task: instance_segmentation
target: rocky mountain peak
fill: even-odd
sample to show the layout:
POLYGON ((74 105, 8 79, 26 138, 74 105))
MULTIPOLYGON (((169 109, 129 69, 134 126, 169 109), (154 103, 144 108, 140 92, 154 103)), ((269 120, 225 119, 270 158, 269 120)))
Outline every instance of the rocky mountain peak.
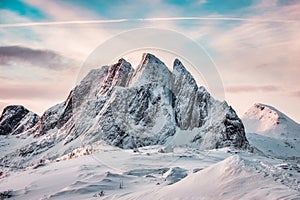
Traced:
POLYGON ((110 66, 109 66, 107 75, 101 86, 100 91, 99 89, 98 95, 102 95, 106 94, 111 87, 116 86, 120 86, 124 87, 127 86, 129 79, 131 74, 134 70, 129 62, 128 63, 125 59, 121 58, 122 59, 119 59, 117 63, 110 66))
POLYGON ((38 115, 30 111, 23 106, 19 105, 12 105, 5 107, 0 118, 0 135, 18 134, 29 129, 35 125, 39 119, 38 115))
POLYGON ((191 74, 190 73, 185 67, 180 60, 176 58, 173 63, 173 71, 174 75, 176 73, 178 73, 184 76, 185 77, 187 77, 194 80, 195 81, 191 74))
POLYGON ((172 74, 168 68, 160 59, 149 53, 144 53, 141 61, 134 73, 130 81, 130 86, 136 86, 145 84, 150 83, 156 83, 165 86, 169 88, 171 87, 171 78, 172 74))
POLYGON ((187 90, 191 92, 196 92, 198 87, 196 82, 192 75, 190 73, 181 62, 179 59, 175 59, 174 63, 173 64, 173 89, 175 93, 177 93, 182 90, 187 90))
POLYGON ((154 55, 149 53, 143 53, 142 58, 139 65, 141 66, 145 65, 149 63, 154 63, 158 64, 165 65, 161 60, 154 55))

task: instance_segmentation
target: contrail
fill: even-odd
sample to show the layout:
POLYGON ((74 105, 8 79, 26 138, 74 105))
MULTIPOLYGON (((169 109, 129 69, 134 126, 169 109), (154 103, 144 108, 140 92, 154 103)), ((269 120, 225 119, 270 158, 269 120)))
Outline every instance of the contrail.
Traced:
POLYGON ((55 25, 59 25, 76 24, 96 24, 113 23, 119 23, 128 21, 128 19, 117 19, 115 20, 89 20, 71 21, 63 21, 45 22, 33 22, 23 23, 5 24, 0 24, 1 29, 2 28, 13 27, 21 27, 36 26, 40 26, 55 25))
POLYGON ((245 18, 223 17, 173 17, 171 18, 147 18, 127 19, 123 19, 101 20, 86 20, 68 21, 64 21, 42 22, 32 22, 24 23, 4 24, 0 24, 0 28, 18 27, 39 26, 58 25, 79 24, 95 24, 116 23, 131 22, 138 21, 176 21, 193 20, 198 21, 196 20, 203 21, 209 20, 212 21, 245 21, 259 23, 277 22, 280 23, 294 23, 299 21, 292 20, 270 19, 255 19, 245 18))

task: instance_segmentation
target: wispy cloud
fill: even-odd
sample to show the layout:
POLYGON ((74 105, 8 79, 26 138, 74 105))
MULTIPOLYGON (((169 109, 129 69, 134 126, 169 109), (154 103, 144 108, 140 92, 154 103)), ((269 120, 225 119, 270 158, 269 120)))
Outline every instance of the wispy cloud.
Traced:
POLYGON ((296 97, 300 98, 300 90, 296 91, 290 93, 292 97, 296 97))
POLYGON ((0 48, 0 67, 10 66, 12 65, 16 66, 21 65, 28 64, 34 67, 40 67, 49 69, 54 70, 60 70, 67 69, 71 67, 76 67, 76 63, 74 60, 66 58, 59 54, 53 51, 47 50, 34 49, 26 47, 18 46, 3 46, 1 47, 0 48))
POLYGON ((276 86, 271 85, 255 86, 247 85, 244 85, 240 86, 227 86, 225 89, 226 92, 233 93, 243 93, 264 92, 275 92, 280 91, 280 88, 276 86))
POLYGON ((256 23, 277 23, 275 22, 284 23, 298 23, 298 21, 296 20, 288 20, 277 18, 279 19, 257 19, 249 18, 227 17, 162 17, 160 18, 129 18, 105 20, 85 20, 67 21, 63 21, 41 22, 34 22, 20 23, 16 23, 0 24, 1 29, 2 28, 19 27, 42 26, 56 25, 85 24, 104 24, 108 23, 113 24, 111 23, 133 22, 150 22, 171 21, 242 21, 256 23))
POLYGON ((57 99, 62 98, 62 93, 65 93, 65 88, 57 87, 50 87, 44 84, 39 86, 35 84, 10 84, 6 85, 0 85, 0 99, 4 100, 15 99, 40 99, 38 100, 45 99, 57 99))

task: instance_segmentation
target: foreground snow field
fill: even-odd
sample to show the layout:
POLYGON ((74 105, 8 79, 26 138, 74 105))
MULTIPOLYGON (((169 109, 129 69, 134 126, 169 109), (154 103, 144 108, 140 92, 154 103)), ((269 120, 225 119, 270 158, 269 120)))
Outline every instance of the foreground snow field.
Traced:
MULTIPOLYGON (((37 166, 33 166, 23 170, 10 170, 4 173, 5 177, 0 178, 0 191, 12 190, 13 199, 296 199, 300 198, 299 178, 300 164, 291 160, 287 161, 245 152, 232 151, 228 148, 202 151, 189 148, 174 148, 172 152, 166 153, 161 153, 162 146, 153 146, 142 148, 135 152, 105 145, 94 147, 94 153, 90 155, 80 156, 76 158, 50 162, 37 166), (103 193, 100 198, 101 190, 103 193)), ((11 144, 17 145, 21 139, 10 135, 9 140, 11 144)), ((5 150, 6 146, 1 145, 1 153, 5 150)), ((5 140, 2 135, 1 141, 5 140)))

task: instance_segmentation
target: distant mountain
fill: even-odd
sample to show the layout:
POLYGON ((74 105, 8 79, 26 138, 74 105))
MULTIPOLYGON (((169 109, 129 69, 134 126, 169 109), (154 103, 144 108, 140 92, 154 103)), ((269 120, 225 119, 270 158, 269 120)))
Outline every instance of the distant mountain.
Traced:
POLYGON ((91 70, 81 82, 70 93, 66 101, 50 108, 43 114, 35 126, 20 134, 34 136, 34 141, 20 149, 7 155, 0 159, 1 162, 10 163, 10 158, 20 156, 24 159, 24 163, 30 160, 34 156, 46 159, 54 159, 70 152, 82 145, 93 145, 102 142, 122 148, 136 148, 144 146, 160 144, 170 146, 179 145, 196 147, 202 149, 210 149, 228 147, 247 149, 249 144, 246 138, 243 124, 233 109, 224 102, 217 101, 208 93, 204 87, 198 87, 193 77, 178 59, 174 61, 172 73, 163 62, 153 55, 145 53, 140 63, 135 71, 127 60, 121 59, 115 64, 91 70), (58 144, 60 148, 56 148, 58 144))
POLYGON ((244 124, 247 133, 247 137, 252 144, 264 152, 265 154, 280 157, 284 157, 288 158, 293 157, 300 157, 300 124, 299 124, 291 119, 283 113, 271 106, 266 105, 257 103, 255 104, 243 115, 242 120, 244 124))

